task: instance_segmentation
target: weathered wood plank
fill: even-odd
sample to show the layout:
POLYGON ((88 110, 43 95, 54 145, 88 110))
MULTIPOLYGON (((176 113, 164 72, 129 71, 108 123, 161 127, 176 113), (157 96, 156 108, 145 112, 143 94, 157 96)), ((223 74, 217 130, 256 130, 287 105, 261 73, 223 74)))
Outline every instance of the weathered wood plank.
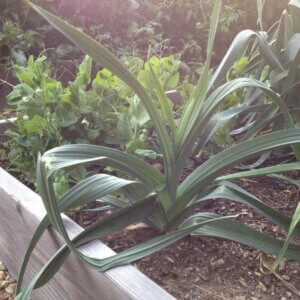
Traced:
MULTIPOLYGON (((168 300, 174 298, 135 268, 129 265, 112 269, 104 273, 99 273, 88 268, 80 262, 71 254, 66 262, 50 282, 47 285, 33 292, 33 299, 73 300, 90 299, 157 299, 168 300)), ((0 167, 0 203, 1 207, 0 214, 0 256, 8 268, 11 275, 16 277, 18 273, 22 259, 24 255, 33 233, 39 222, 45 214, 45 211, 40 197, 17 180, 0 167)), ((53 229, 49 229, 43 236, 33 254, 25 279, 25 283, 30 279, 62 244, 62 240, 59 236, 53 229)), ((99 258, 103 258, 115 254, 112 250, 99 241, 94 241, 81 247, 82 252, 87 255, 99 258)), ((69 235, 72 238, 83 230, 79 225, 73 222, 69 217, 63 216, 64 221, 69 235)))

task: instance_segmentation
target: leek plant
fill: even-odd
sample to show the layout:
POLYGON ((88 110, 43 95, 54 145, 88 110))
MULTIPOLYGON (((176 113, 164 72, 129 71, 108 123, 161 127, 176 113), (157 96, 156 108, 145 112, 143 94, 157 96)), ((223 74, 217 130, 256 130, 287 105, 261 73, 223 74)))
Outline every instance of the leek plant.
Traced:
MULTIPOLYGON (((273 62, 267 59, 266 54, 263 47, 258 47, 257 43, 248 47, 249 61, 244 76, 255 78, 268 84, 273 91, 280 95, 288 109, 294 123, 299 126, 300 122, 300 106, 299 102, 300 72, 300 0, 291 0, 288 6, 288 10, 284 11, 279 21, 274 24, 267 32, 260 32, 259 34, 272 51, 273 58, 273 62)), ((240 128, 235 133, 246 132, 244 139, 248 139, 259 134, 263 131, 271 128, 273 132, 287 127, 284 117, 278 106, 268 99, 262 91, 251 87, 247 92, 247 95, 244 100, 249 105, 261 104, 262 106, 259 113, 249 113, 247 120, 246 125, 240 128)), ((258 0, 259 23, 262 24, 262 12, 263 2, 258 0)), ((295 157, 300 161, 300 150, 298 146, 293 147, 295 157)))
MULTIPOLYGON (((300 142, 300 130, 296 127, 281 97, 265 84, 255 79, 239 78, 222 85, 220 83, 233 62, 240 56, 250 37, 255 36, 271 62, 277 63, 271 50, 255 32, 243 31, 236 38, 216 71, 212 75, 210 68, 213 46, 222 0, 216 0, 213 9, 207 48, 207 57, 202 74, 180 118, 174 118, 170 102, 163 90, 161 80, 157 77, 150 64, 152 87, 146 88, 109 52, 98 43, 85 34, 43 9, 33 4, 29 3, 34 9, 93 59, 116 75, 134 91, 147 110, 157 135, 163 157, 164 172, 160 172, 147 162, 115 149, 100 146, 79 144, 61 146, 48 151, 39 157, 37 165, 37 179, 39 189, 47 214, 38 227, 27 250, 20 272, 16 291, 18 300, 29 299, 32 290, 41 287, 50 280, 71 253, 92 268, 102 271, 140 259, 171 244, 189 234, 218 237, 228 239, 248 245, 269 253, 277 254, 285 242, 257 231, 235 220, 235 216, 223 216, 207 212, 195 213, 193 208, 201 202, 211 199, 221 198, 243 203, 254 209, 275 224, 287 230, 291 221, 290 217, 268 206, 252 195, 228 180, 220 178, 225 171, 250 158, 279 147, 291 146, 300 142), (233 108, 219 113, 218 108, 224 98, 233 91, 245 87, 254 87, 263 91, 279 108, 285 119, 287 129, 260 136, 237 144, 217 154, 197 168, 182 181, 181 173, 196 141, 203 148, 218 128, 237 115, 259 109, 255 106, 233 108), (86 256, 78 250, 79 245, 110 234, 138 221, 142 221, 161 232, 160 236, 107 258, 101 259, 86 256), (117 212, 103 218, 72 239, 68 236, 60 213, 101 198, 106 204, 120 208, 117 212), (66 243, 37 274, 26 288, 22 290, 22 282, 28 261, 35 246, 43 233, 51 225, 56 229, 66 243), (70 189, 58 199, 54 193, 53 184, 56 174, 67 168, 88 164, 96 164, 113 167, 126 174, 126 179, 106 174, 99 174, 86 178, 70 189), (111 194, 121 189, 127 200, 116 199, 111 194)), ((300 247, 290 244, 284 255, 291 259, 300 259, 300 247)), ((276 166, 264 172, 280 172, 291 168, 291 164, 281 165, 280 170, 276 166)), ((300 227, 295 225, 294 234, 300 235, 300 227)))
MULTIPOLYGON (((268 32, 259 33, 264 37, 264 39, 270 46, 274 55, 274 60, 278 64, 273 64, 267 63, 264 50, 256 44, 251 50, 250 61, 245 72, 245 76, 259 79, 266 82, 270 88, 281 96, 295 124, 299 129, 300 119, 299 91, 300 83, 300 0, 289 0, 288 10, 283 11, 281 19, 271 27, 268 32)), ((264 130, 271 127, 273 131, 280 130, 286 126, 285 118, 277 105, 268 100, 262 91, 251 87, 248 91, 244 101, 249 105, 262 104, 260 114, 252 113, 248 115, 249 119, 245 126, 239 129, 236 133, 246 132, 244 139, 249 139, 259 134, 264 130)), ((233 175, 225 176, 218 178, 224 180, 231 180, 236 178, 256 176, 269 174, 276 178, 283 179, 299 187, 298 183, 292 179, 284 176, 272 175, 276 167, 278 172, 298 169, 298 163, 291 163, 284 166, 280 165, 272 168, 264 168, 260 170, 240 172, 233 175)), ((295 233, 295 230, 300 220, 300 203, 298 203, 291 220, 284 245, 278 254, 271 270, 275 271, 295 233)), ((258 16, 258 21, 262 30, 262 12, 265 1, 257 0, 258 16)), ((294 145, 293 148, 296 159, 300 161, 300 150, 299 145, 294 145)), ((257 166, 270 156, 270 152, 262 155, 258 161, 253 165, 257 166)))

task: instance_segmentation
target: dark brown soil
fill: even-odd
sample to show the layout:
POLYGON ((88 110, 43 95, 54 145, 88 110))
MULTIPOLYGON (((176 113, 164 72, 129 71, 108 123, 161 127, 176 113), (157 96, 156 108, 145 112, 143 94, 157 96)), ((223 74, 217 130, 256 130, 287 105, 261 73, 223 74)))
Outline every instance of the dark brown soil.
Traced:
MULTIPOLYGON (((300 299, 296 293, 300 288, 300 262, 290 261, 292 262, 283 261, 278 270, 278 276, 265 274, 260 261, 261 251, 226 240, 203 237, 187 236, 186 238, 150 256, 140 260, 134 264, 139 269, 178 299, 234 299, 238 300, 249 299, 253 300, 258 299, 300 299)), ((236 182, 270 205, 288 214, 292 213, 299 200, 299 190, 293 186, 271 178, 258 178, 244 180, 236 182)), ((238 219, 254 228, 282 238, 286 237, 282 230, 245 206, 224 200, 215 200, 195 209, 199 211, 207 211, 227 215, 244 212, 238 219)), ((104 239, 105 244, 118 252, 155 237, 158 233, 141 223, 134 226, 130 226, 124 230, 104 239)), ((84 226, 88 226, 98 218, 100 213, 95 212, 75 213, 75 219, 84 226)))

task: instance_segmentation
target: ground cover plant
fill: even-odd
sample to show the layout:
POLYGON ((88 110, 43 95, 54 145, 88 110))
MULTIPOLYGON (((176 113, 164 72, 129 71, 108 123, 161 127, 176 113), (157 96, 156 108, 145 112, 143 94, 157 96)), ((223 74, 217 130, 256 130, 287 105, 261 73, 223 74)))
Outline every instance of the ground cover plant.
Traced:
MULTIPOLYGON (((258 40, 260 48, 265 50, 265 58, 274 61, 272 50, 260 35, 254 32, 244 31, 237 36, 227 54, 214 73, 210 71, 213 45, 222 1, 215 1, 208 40, 207 57, 201 76, 190 97, 181 116, 172 114, 172 106, 164 91, 163 82, 155 71, 155 64, 148 63, 151 85, 145 86, 121 63, 108 51, 88 36, 36 5, 30 5, 93 59, 118 77, 132 89, 146 109, 156 133, 163 159, 163 173, 144 161, 122 151, 102 146, 81 144, 60 146, 46 152, 38 159, 37 170, 37 179, 39 188, 47 213, 36 232, 27 251, 18 281, 17 299, 28 299, 32 290, 45 284, 55 273, 63 262, 71 252, 88 265, 100 271, 136 260, 162 248, 191 233, 198 235, 220 237, 233 240, 262 250, 268 253, 278 254, 285 242, 250 228, 234 220, 235 216, 223 216, 207 213, 193 213, 193 208, 198 204, 209 199, 221 198, 228 199, 245 204, 253 208, 279 227, 288 230, 292 220, 291 234, 299 235, 297 210, 293 219, 265 204, 230 181, 233 177, 220 177, 225 171, 250 158, 279 147, 290 146, 294 150, 296 144, 300 142, 300 133, 282 99, 266 83, 250 78, 238 78, 222 84, 225 75, 234 62, 239 59, 245 43, 253 36, 258 40), (236 90, 245 87, 254 87, 263 91, 280 108, 288 128, 260 136, 238 143, 209 159, 181 181, 181 174, 185 163, 196 142, 202 149, 215 131, 227 121, 241 113, 256 111, 258 106, 238 107, 220 111, 220 106, 225 98, 236 90), (85 256, 77 250, 78 246, 96 238, 101 238, 140 220, 163 233, 158 237, 108 258, 101 260, 85 256), (103 197, 103 202, 119 208, 117 212, 97 222, 71 241, 63 225, 60 212, 103 197), (34 278, 28 287, 21 293, 22 280, 30 254, 41 235, 50 224, 59 232, 66 243, 34 278), (125 178, 104 174, 98 174, 84 179, 57 199, 53 186, 55 175, 63 169, 85 164, 97 164, 114 167, 127 174, 125 178), (120 200, 107 195, 121 190, 126 199, 120 200)), ((299 168, 299 163, 276 166, 266 169, 252 171, 251 175, 260 175, 285 171, 299 168)), ((284 253, 287 258, 299 259, 299 246, 289 245, 284 253)), ((291 5, 297 7, 297 3, 291 0, 291 5)))
MULTIPOLYGON (((138 156, 155 159, 158 155, 153 148, 149 149, 149 137, 152 129, 147 112, 133 92, 107 69, 100 70, 92 81, 92 59, 87 55, 79 66, 75 79, 65 86, 58 80, 54 78, 53 68, 44 55, 35 59, 31 55, 28 60, 27 66, 15 66, 14 70, 20 83, 14 87, 12 91, 7 97, 7 102, 11 106, 10 112, 16 114, 17 120, 11 129, 4 132, 10 139, 5 145, 9 152, 7 158, 11 162, 12 166, 24 174, 28 180, 36 181, 35 172, 38 153, 42 153, 56 146, 75 143, 81 143, 103 145, 108 145, 138 156)), ((154 71, 163 81, 163 90, 180 89, 179 70, 181 62, 172 56, 161 58, 153 56, 145 64, 140 58, 127 58, 126 63, 131 71, 137 76, 142 84, 146 86, 150 85, 149 79, 150 75, 149 64, 153 66, 154 71)), ((69 179, 60 177, 62 191, 69 179)))

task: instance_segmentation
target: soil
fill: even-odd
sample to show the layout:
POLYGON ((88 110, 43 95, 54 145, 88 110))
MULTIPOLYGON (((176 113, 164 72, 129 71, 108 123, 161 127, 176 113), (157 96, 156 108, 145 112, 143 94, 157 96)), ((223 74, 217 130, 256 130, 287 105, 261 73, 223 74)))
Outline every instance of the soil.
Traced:
MULTIPOLYGON (((278 268, 276 276, 267 272, 264 261, 275 258, 270 256, 266 256, 260 251, 231 241, 214 238, 205 237, 187 236, 187 237, 164 249, 152 255, 133 263, 136 267, 178 299, 234 299, 238 300, 249 299, 253 300, 258 299, 300 299, 300 262, 283 260, 278 268)), ((268 204, 290 215, 294 210, 299 200, 299 191, 296 187, 281 181, 266 177, 259 177, 235 181, 240 185, 268 204)), ((218 213, 222 215, 232 215, 238 213, 244 213, 237 219, 256 229, 281 238, 285 238, 284 232, 261 216, 245 206, 230 201, 220 200, 212 200, 196 208, 196 211, 205 211, 218 213)), ((122 231, 103 239, 106 244, 117 252, 121 251, 155 237, 159 234, 142 222, 128 227, 122 231)), ((82 212, 74 214, 74 219, 83 226, 88 226, 101 216, 101 212, 82 212)), ((88 208, 95 208, 97 204, 90 204, 88 208)), ((299 177, 297 173, 293 173, 289 176, 299 177)))

